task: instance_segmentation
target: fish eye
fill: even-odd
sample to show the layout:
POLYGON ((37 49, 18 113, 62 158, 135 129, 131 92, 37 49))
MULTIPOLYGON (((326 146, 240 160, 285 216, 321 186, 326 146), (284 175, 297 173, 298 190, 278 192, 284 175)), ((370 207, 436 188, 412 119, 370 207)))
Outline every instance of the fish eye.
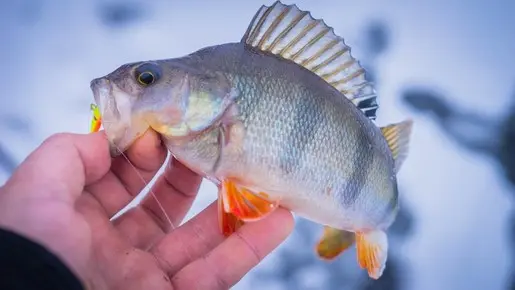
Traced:
POLYGON ((152 72, 148 71, 147 71, 140 73, 138 76, 138 82, 143 85, 147 85, 146 86, 150 85, 155 82, 155 77, 152 72))
POLYGON ((146 87, 147 86, 151 85, 156 82, 160 78, 161 72, 160 68, 157 64, 151 63, 144 63, 135 69, 135 77, 139 84, 146 87))

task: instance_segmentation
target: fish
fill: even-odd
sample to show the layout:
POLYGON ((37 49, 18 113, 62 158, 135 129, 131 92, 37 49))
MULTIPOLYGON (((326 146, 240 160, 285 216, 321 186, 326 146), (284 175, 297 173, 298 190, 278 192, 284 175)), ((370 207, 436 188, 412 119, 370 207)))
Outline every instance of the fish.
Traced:
POLYGON ((269 6, 262 5, 252 19, 240 41, 209 46, 180 57, 126 63, 104 76, 93 79, 90 84, 94 99, 102 115, 104 130, 110 145, 112 157, 124 151, 147 130, 156 130, 174 158, 218 187, 218 219, 221 232, 228 237, 245 224, 263 219, 279 207, 283 207, 302 217, 322 225, 324 230, 315 250, 321 260, 332 260, 352 246, 356 246, 358 264, 373 279, 380 279, 386 266, 388 246, 387 230, 394 221, 399 210, 398 172, 407 157, 413 122, 410 118, 383 126, 376 125, 379 102, 373 83, 367 80, 367 73, 358 60, 352 56, 350 46, 322 19, 315 19, 309 11, 302 10, 295 4, 287 5, 278 0, 269 6))

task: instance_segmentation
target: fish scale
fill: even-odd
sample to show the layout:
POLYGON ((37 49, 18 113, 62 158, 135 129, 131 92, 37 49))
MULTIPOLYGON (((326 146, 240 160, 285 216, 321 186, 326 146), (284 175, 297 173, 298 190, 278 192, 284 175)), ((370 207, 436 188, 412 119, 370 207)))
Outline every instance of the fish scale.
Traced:
POLYGON ((194 171, 215 183, 219 187, 218 197, 220 229, 228 236, 245 223, 260 220, 281 206, 324 226, 324 233, 317 247, 317 254, 324 259, 332 259, 356 242, 359 264, 375 280, 381 276, 386 264, 388 243, 385 230, 393 223, 398 211, 398 192, 396 175, 406 157, 412 124, 411 119, 379 128, 374 122, 378 106, 374 86, 366 80, 365 70, 351 54, 350 49, 331 27, 294 5, 285 5, 278 1, 270 6, 262 6, 255 15, 240 42, 228 43, 204 48, 183 57, 126 64, 104 77, 93 80, 91 86, 103 120, 106 134, 113 147, 127 149, 143 130, 151 128, 160 134, 173 156, 194 171))
MULTIPOLYGON (((312 180, 331 180, 335 187, 344 182, 341 177, 350 176, 362 180, 366 177, 367 168, 371 166, 371 155, 361 150, 368 141, 360 130, 353 130, 348 126, 349 122, 356 123, 356 116, 366 119, 357 109, 346 113, 338 103, 343 102, 339 94, 334 98, 327 97, 330 93, 335 94, 324 82, 305 70, 294 73, 313 83, 318 83, 330 92, 313 94, 304 83, 289 80, 284 76, 282 64, 277 58, 267 59, 266 65, 261 65, 266 72, 261 74, 272 77, 268 83, 255 91, 259 82, 251 79, 242 81, 238 78, 234 78, 233 83, 236 87, 246 87, 246 91, 241 92, 242 97, 238 102, 241 115, 245 125, 247 137, 244 149, 253 160, 238 160, 234 162, 248 162, 248 168, 265 166, 284 182, 297 183, 301 180, 308 182, 312 180), (361 138, 347 138, 353 135, 361 135, 361 138), (346 150, 347 146, 356 150, 346 150), (269 155, 272 159, 262 159, 269 155), (309 180, 308 176, 317 176, 309 180), (333 178, 324 178, 329 175, 333 178), (347 144, 341 142, 346 140, 347 144)), ((241 44, 234 44, 230 47, 226 46, 211 50, 213 57, 213 66, 223 70, 224 59, 232 57, 235 53, 248 54, 245 59, 260 57, 246 51, 241 44)), ((351 182, 345 191, 343 199, 348 204, 353 202, 360 191, 361 182, 351 182)), ((301 184, 313 190, 305 194, 316 195, 329 184, 321 183, 319 184, 301 184)), ((240 72, 236 69, 227 68, 237 75, 245 75, 245 71, 240 72)), ((249 59, 254 68, 260 62, 249 59)), ((248 66, 240 66, 245 70, 248 66)), ((202 64, 190 64, 196 66, 202 64)))

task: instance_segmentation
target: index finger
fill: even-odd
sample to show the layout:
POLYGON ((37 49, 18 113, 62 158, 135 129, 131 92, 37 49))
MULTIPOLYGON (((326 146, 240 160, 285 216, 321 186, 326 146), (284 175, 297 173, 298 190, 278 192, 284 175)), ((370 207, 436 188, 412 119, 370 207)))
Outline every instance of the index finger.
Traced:
POLYGON ((61 133, 53 135, 47 139, 22 162, 5 185, 19 194, 32 194, 37 193, 39 197, 50 197, 62 199, 68 202, 73 202, 80 195, 84 186, 98 180, 107 173, 111 164, 108 142, 102 132, 91 134, 81 134, 61 133))

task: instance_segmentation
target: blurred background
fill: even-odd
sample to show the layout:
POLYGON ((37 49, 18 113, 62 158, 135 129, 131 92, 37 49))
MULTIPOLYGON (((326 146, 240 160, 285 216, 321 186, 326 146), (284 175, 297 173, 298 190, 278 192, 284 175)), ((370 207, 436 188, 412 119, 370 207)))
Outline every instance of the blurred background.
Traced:
MULTIPOLYGON (((332 263, 321 261, 315 255, 314 246, 322 231, 322 227, 298 218, 295 233, 233 289, 377 289, 402 290, 515 289, 515 54, 515 1, 502 0, 492 1, 382 1, 288 0, 286 4, 296 3, 302 10, 310 10, 315 18, 323 18, 352 48, 353 53, 366 67, 377 86, 380 105, 377 122, 382 125, 412 117, 415 122, 409 156, 399 174, 402 211, 389 232, 390 246, 386 271, 380 280, 373 281, 358 267, 354 248, 332 263)), ((142 60, 178 57, 207 46, 240 40, 254 14, 262 4, 270 5, 273 1, 251 1, 79 0, 0 0, 0 175, 1 183, 5 182, 14 168, 50 134, 63 131, 88 132, 90 119, 89 104, 93 101, 89 86, 90 79, 109 73, 123 63, 142 60)), ((200 195, 189 216, 196 214, 216 198, 215 186, 205 181, 200 195)))

